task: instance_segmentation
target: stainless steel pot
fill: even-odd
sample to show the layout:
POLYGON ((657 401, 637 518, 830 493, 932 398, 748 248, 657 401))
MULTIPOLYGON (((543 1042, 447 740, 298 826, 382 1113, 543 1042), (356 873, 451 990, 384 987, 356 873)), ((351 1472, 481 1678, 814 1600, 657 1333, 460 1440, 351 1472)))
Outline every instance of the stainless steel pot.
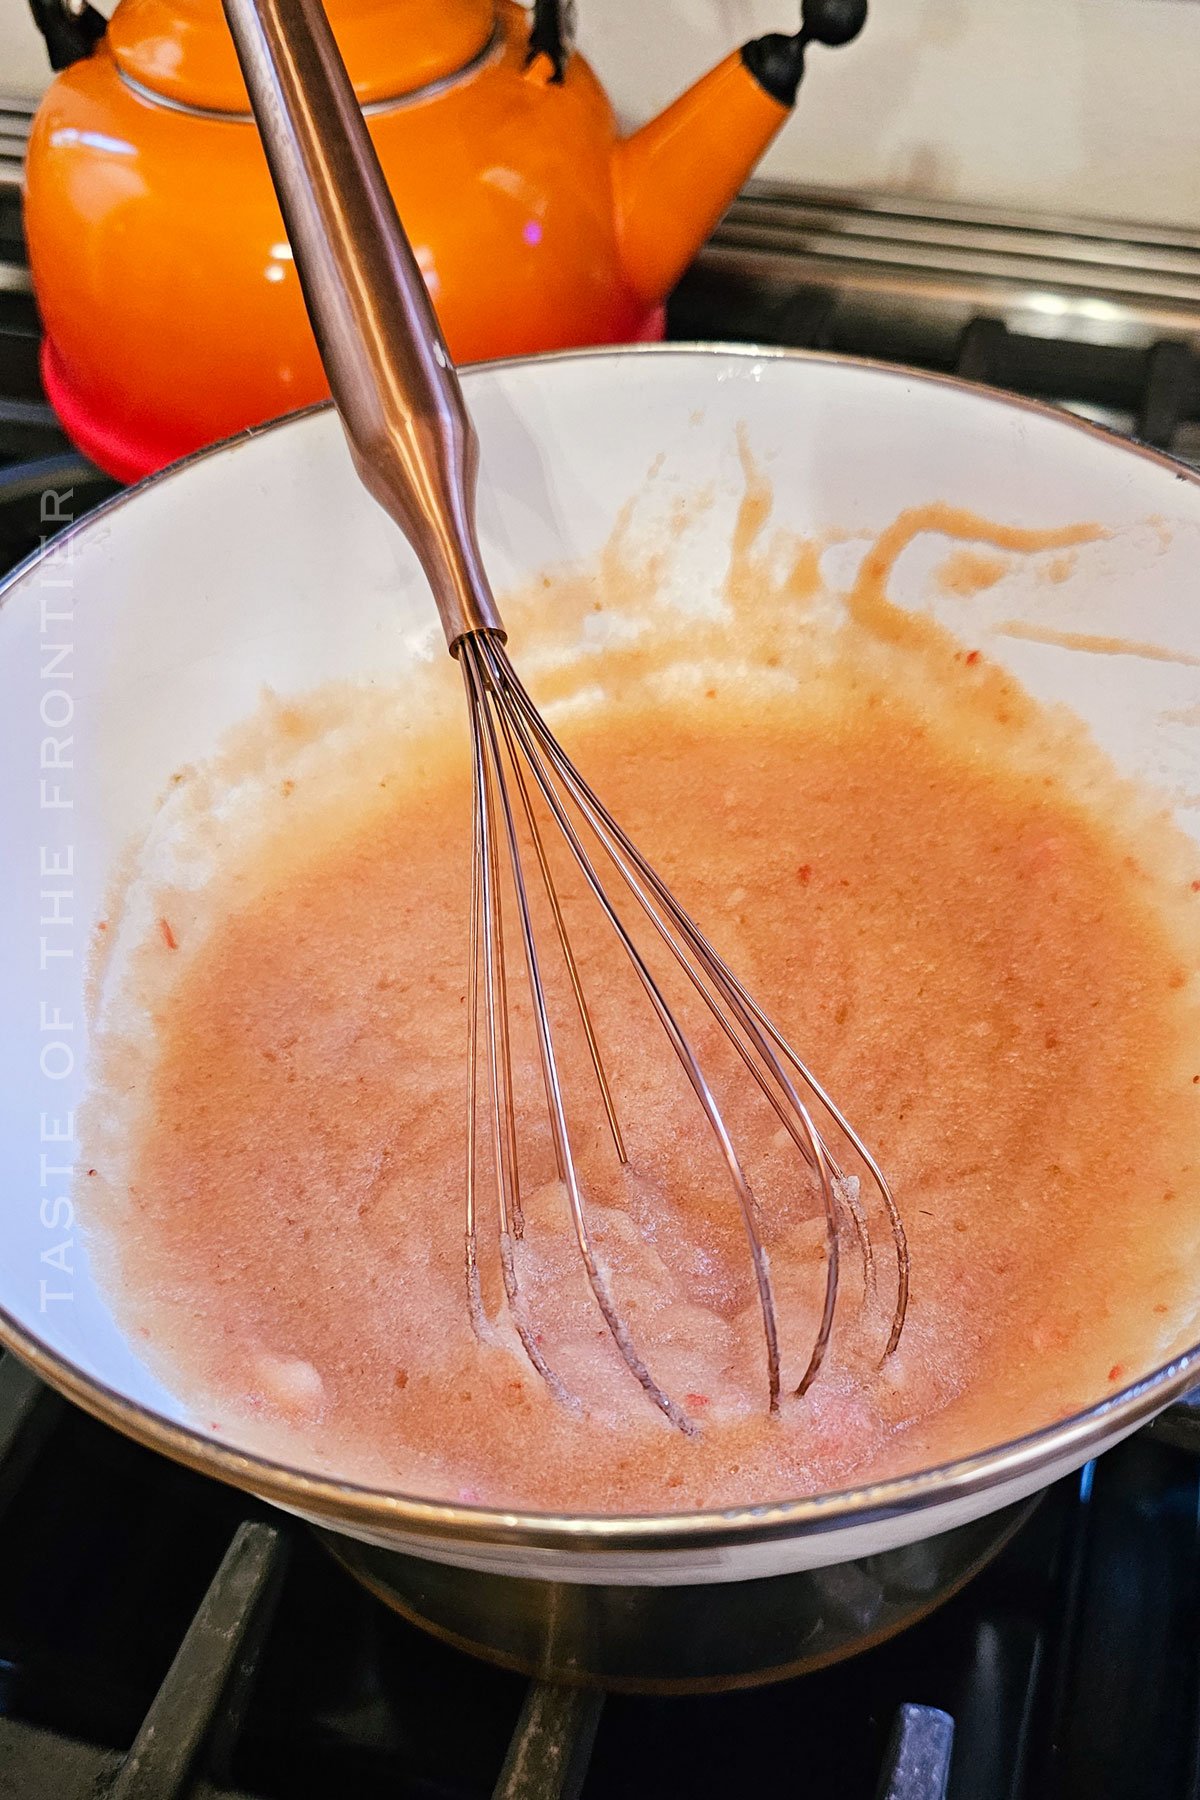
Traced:
POLYGON ((768 1579, 680 1586, 590 1585, 479 1573, 357 1542, 337 1533, 319 1533, 337 1560, 390 1607, 460 1650, 537 1678, 636 1693, 698 1693, 758 1685, 814 1670, 876 1645, 924 1617, 949 1598, 992 1559, 1038 1505, 1038 1496, 896 1549, 768 1579))

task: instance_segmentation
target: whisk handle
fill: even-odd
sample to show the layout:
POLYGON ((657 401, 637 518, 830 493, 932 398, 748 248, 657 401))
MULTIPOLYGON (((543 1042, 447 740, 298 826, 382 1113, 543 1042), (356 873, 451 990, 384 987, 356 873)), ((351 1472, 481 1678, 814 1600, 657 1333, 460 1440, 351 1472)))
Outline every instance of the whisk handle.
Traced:
POLYGON ((451 651, 466 632, 504 632, 478 548, 474 512, 478 444, 455 371, 414 253, 398 214, 320 0, 222 0, 285 221, 310 320, 360 479, 410 539, 429 580, 451 651))

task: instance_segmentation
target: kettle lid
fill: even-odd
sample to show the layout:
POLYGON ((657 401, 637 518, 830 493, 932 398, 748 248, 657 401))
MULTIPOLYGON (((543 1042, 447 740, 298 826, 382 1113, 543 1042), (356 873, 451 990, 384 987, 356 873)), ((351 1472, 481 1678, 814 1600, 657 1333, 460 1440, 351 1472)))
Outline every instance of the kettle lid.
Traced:
MULTIPOLYGON (((402 97, 457 73, 486 51, 497 28, 495 0, 326 0, 326 9, 360 102, 366 104, 402 97)), ((106 40, 119 69, 130 80, 166 102, 211 111, 249 115, 249 102, 220 0, 122 0, 110 21, 106 40)))

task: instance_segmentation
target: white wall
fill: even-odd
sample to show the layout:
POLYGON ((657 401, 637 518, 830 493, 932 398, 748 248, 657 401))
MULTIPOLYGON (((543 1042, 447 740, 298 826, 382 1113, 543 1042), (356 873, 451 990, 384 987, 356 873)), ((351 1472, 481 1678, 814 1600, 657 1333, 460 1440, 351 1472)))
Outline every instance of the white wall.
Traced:
POLYGON ((0 0, 0 96, 15 98, 38 95, 49 77, 44 43, 32 22, 32 16, 26 0, 0 0))
MULTIPOLYGON (((1200 0, 875 0, 861 40, 836 51, 813 48, 797 114, 764 164, 764 173, 823 185, 874 188, 1200 227, 1200 0)), ((643 118, 730 46, 763 29, 794 29, 797 0, 578 0, 580 39, 625 114, 643 118)))
MULTIPOLYGON (((1200 228, 1200 0, 872 0, 872 14, 860 42, 835 52, 814 48, 799 111, 766 162, 764 173, 805 182, 1065 210, 1200 228)), ((624 118, 643 119, 732 46, 763 29, 794 29, 799 0, 577 0, 581 45, 599 70, 624 118)), ((0 93, 37 93, 45 79, 45 61, 24 0, 0 0, 0 93)))

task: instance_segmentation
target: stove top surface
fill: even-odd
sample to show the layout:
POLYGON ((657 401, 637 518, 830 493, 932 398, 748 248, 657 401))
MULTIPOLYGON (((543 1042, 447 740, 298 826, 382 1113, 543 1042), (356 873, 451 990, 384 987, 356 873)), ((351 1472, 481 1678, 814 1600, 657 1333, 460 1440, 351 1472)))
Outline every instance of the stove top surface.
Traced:
POLYGON ((838 1800, 889 1794, 896 1800, 1184 1800, 1200 1794, 1200 1463, 1145 1432, 1056 1488, 994 1564, 930 1619, 852 1661, 772 1688, 688 1699, 597 1697, 529 1684, 439 1644, 355 1586, 303 1526, 132 1445, 42 1390, 11 1357, 0 1360, 0 1796, 14 1800, 246 1796, 256 1799, 467 1800, 498 1793, 522 1800, 574 1793, 590 1800, 803 1793, 838 1800), (514 1732, 523 1733, 522 1776, 504 1768, 514 1732), (573 1746, 579 1767, 559 1780, 573 1746))

